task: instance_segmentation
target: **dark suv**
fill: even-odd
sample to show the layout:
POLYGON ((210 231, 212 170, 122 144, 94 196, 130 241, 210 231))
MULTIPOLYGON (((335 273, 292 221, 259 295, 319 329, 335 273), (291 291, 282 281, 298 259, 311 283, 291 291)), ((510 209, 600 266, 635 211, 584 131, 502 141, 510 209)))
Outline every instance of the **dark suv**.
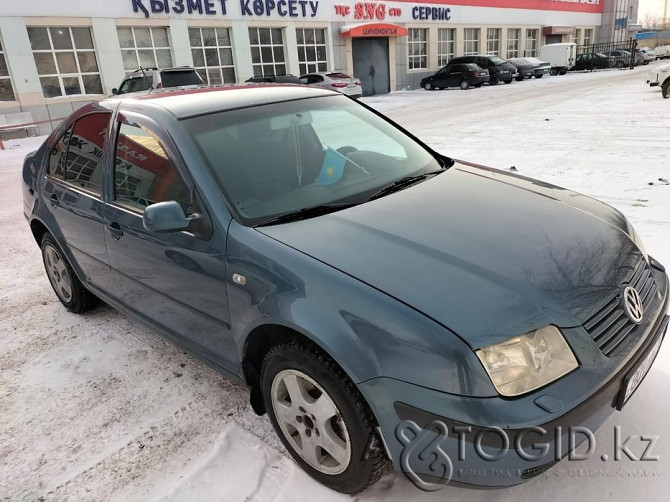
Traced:
POLYGON ((508 84, 516 77, 517 72, 516 67, 497 56, 475 55, 477 56, 465 56, 457 57, 449 61, 448 65, 470 63, 474 63, 489 72, 489 85, 497 85, 501 80, 508 84))
POLYGON ((484 70, 477 65, 472 63, 466 64, 454 64, 445 66, 439 70, 433 75, 423 78, 420 83, 421 87, 429 91, 434 89, 460 86, 463 90, 467 89, 471 86, 477 87, 481 87, 483 83, 489 81, 489 74, 487 70, 484 70))

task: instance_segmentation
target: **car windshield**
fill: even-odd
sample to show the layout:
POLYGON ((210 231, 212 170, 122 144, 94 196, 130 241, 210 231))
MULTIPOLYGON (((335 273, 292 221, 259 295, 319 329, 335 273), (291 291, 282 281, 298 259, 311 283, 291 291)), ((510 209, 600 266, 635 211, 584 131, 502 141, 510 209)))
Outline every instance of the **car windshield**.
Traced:
POLYGON ((194 117, 184 121, 184 125, 211 171, 215 180, 242 222, 251 226, 285 213, 332 204, 355 204, 365 202, 382 188, 407 177, 440 170, 442 166, 426 149, 380 117, 340 94, 315 98, 270 104, 194 117))
POLYGON ((499 65, 506 62, 504 60, 497 56, 490 56, 489 58, 491 62, 495 65, 499 65))

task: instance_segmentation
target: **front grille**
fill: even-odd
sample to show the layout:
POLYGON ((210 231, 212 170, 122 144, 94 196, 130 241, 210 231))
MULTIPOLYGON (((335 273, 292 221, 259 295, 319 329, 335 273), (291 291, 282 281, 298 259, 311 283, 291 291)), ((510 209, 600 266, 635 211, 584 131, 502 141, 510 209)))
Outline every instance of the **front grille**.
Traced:
MULTIPOLYGON (((632 322, 625 313, 622 303, 622 295, 618 294, 609 301, 606 305, 587 320, 584 326, 603 353, 610 357, 616 355, 617 350, 627 338, 636 332, 638 325, 632 322)), ((639 293, 643 303, 645 315, 649 313, 648 307, 652 304, 657 287, 651 271, 645 260, 641 260, 628 284, 633 286, 639 293)))

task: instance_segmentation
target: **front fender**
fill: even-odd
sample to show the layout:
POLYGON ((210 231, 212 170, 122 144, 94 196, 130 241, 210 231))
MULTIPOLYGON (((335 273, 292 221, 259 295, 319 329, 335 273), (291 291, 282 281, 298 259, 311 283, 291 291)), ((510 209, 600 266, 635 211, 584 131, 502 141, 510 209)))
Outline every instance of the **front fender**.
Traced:
POLYGON ((229 229, 227 249, 228 292, 233 332, 239 349, 243 353, 247 335, 256 327, 267 324, 284 326, 301 333, 325 350, 357 384, 377 377, 387 377, 454 394, 483 397, 497 395, 479 360, 468 346, 453 333, 414 309, 358 280, 263 234, 233 221, 229 229), (241 285, 231 281, 232 274, 243 275, 247 283, 241 285))

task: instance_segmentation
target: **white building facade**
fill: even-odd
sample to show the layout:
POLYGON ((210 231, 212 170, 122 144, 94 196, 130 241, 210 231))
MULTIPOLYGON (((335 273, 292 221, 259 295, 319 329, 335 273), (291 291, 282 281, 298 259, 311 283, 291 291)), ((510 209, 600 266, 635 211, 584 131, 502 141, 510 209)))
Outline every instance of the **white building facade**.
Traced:
POLYGON ((505 58, 537 55, 543 43, 575 41, 579 44, 594 43, 602 18, 603 0, 435 0, 428 2, 401 1, 306 0, 32 0, 28 2, 2 2, 0 9, 0 114, 29 111, 44 134, 76 108, 110 94, 126 74, 140 67, 195 66, 209 85, 241 83, 253 75, 274 74, 300 75, 313 71, 338 70, 361 78, 366 95, 416 87, 420 79, 436 70, 454 56, 473 54, 490 54, 505 58))

